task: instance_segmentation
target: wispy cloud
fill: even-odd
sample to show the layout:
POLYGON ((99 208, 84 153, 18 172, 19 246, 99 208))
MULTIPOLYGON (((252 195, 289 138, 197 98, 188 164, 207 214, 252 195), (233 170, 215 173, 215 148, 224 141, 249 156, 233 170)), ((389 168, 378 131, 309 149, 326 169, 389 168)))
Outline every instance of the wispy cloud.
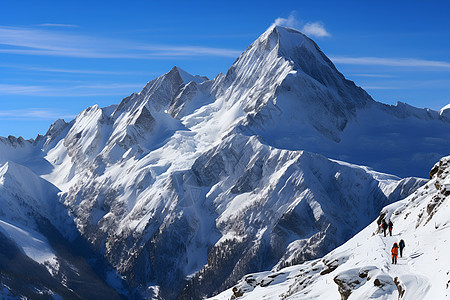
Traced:
POLYGON ((56 73, 79 74, 107 75, 159 75, 163 72, 153 72, 131 71, 112 71, 100 70, 78 69, 52 68, 37 66, 15 65, 11 64, 0 64, 0 68, 10 68, 30 71, 47 72, 56 73))
POLYGON ((0 95, 16 95, 42 97, 75 97, 98 96, 116 96, 114 95, 125 96, 135 91, 139 91, 143 86, 142 84, 127 84, 105 83, 99 83, 97 84, 84 84, 73 86, 48 86, 28 85, 0 84, 0 95))
POLYGON ((7 46, 0 49, 0 53, 27 55, 60 56, 70 57, 93 58, 119 58, 142 59, 155 59, 180 57, 219 56, 226 57, 237 57, 241 52, 240 50, 186 45, 171 46, 167 45, 156 45, 118 39, 112 39, 67 33, 41 29, 13 27, 0 27, 0 45, 7 46))
POLYGON ((399 76, 397 76, 385 74, 363 74, 359 73, 357 74, 348 74, 348 76, 359 77, 379 78, 395 78, 399 76))
POLYGON ((282 18, 280 17, 275 20, 273 24, 279 26, 283 26, 292 28, 297 29, 309 36, 318 37, 330 37, 331 35, 325 28, 325 26, 321 21, 311 22, 304 23, 306 22, 296 19, 296 12, 292 11, 288 17, 289 18, 282 18))
POLYGON ((13 95, 30 95, 44 93, 48 90, 46 87, 29 85, 22 85, 4 84, 0 84, 0 94, 13 95))
POLYGON ((430 89, 434 91, 438 89, 446 89, 450 84, 450 79, 432 79, 430 80, 395 80, 375 81, 367 82, 360 85, 365 89, 370 90, 409 90, 407 91, 414 90, 425 90, 430 89))
POLYGON ((336 56, 331 56, 330 58, 333 62, 342 64, 365 65, 377 65, 381 66, 404 67, 420 67, 441 68, 450 69, 450 62, 429 60, 410 58, 391 58, 369 57, 358 57, 336 56))
MULTIPOLYGON (((70 69, 53 68, 37 67, 29 67, 25 69, 35 71, 46 72, 59 73, 80 74, 86 74, 107 75, 129 75, 139 73, 137 72, 116 71, 94 70, 70 69)), ((147 74, 149 73, 144 73, 147 74)), ((154 73, 157 74, 159 73, 154 73)))
POLYGON ((26 109, 14 110, 0 110, 0 119, 15 120, 34 120, 38 119, 45 120, 54 120, 59 118, 66 119, 74 119, 75 115, 64 112, 58 111, 54 109, 42 108, 24 108, 26 109))
POLYGON ((39 24, 36 26, 47 27, 61 27, 65 28, 63 27, 75 28, 79 27, 78 25, 70 24, 61 24, 49 23, 45 23, 43 24, 39 24))
POLYGON ((406 88, 395 86, 375 86, 365 85, 362 87, 366 90, 399 90, 404 89, 406 88))

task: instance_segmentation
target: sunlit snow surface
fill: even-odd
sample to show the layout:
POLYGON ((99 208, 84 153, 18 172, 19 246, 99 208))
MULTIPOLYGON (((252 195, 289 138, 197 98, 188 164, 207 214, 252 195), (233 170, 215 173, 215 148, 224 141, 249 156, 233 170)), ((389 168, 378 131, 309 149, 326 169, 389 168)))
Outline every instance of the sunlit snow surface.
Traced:
POLYGON ((12 224, 4 221, 0 219, 0 231, 8 238, 15 242, 16 244, 22 252, 33 260, 41 264, 46 265, 47 269, 51 272, 57 271, 58 267, 58 262, 56 256, 47 239, 41 234, 31 229, 18 226, 12 224))
POLYGON ((55 256, 51 248, 48 244, 47 239, 36 231, 28 229, 23 229, 19 227, 0 220, 0 231, 8 237, 15 241, 18 246, 22 249, 23 253, 25 254, 37 262, 42 263, 55 259, 55 256))

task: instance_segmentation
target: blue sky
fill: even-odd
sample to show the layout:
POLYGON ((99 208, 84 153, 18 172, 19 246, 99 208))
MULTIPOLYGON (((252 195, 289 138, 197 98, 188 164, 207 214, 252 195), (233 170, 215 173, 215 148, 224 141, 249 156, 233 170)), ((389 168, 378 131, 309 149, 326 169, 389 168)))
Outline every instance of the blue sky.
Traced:
POLYGON ((315 40, 323 51, 344 75, 367 90, 375 100, 391 104, 401 101, 420 107, 427 107, 438 110, 450 102, 450 1, 219 1, 62 1, 45 0, 41 1, 3 1, 0 11, 0 136, 12 135, 33 138, 46 132, 51 123, 59 117, 68 121, 90 105, 106 106, 118 103, 132 92, 138 92, 150 80, 167 72, 176 65, 193 74, 205 75, 212 78, 220 72, 226 72, 238 55, 274 22, 299 29, 315 40))

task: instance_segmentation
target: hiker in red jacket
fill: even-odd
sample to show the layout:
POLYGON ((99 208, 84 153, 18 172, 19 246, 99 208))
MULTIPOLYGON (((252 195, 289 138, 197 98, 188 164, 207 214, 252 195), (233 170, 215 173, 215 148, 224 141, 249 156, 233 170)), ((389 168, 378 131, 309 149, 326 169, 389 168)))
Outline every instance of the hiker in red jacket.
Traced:
POLYGON ((392 253, 392 262, 393 264, 397 264, 398 248, 399 248, 397 243, 394 243, 394 244, 391 251, 392 253))

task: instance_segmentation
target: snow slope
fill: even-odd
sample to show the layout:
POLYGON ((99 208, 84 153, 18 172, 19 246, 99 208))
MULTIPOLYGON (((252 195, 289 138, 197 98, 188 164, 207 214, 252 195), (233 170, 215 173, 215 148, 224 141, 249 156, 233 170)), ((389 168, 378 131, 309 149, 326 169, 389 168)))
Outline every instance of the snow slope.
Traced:
POLYGON ((11 221, 17 224, 21 224, 28 227, 36 228, 36 218, 43 217, 57 221, 59 219, 63 218, 64 211, 62 207, 59 203, 57 194, 59 191, 55 186, 39 177, 25 166, 9 161, 0 166, 0 218, 6 221, 11 221))
POLYGON ((288 268, 247 275, 234 287, 210 299, 249 299, 415 299, 447 299, 450 293, 450 262, 447 250, 449 245, 450 223, 448 218, 450 207, 450 157, 443 157, 431 171, 432 180, 405 199, 385 207, 380 214, 380 217, 343 245, 322 258, 288 268), (390 250, 394 242, 398 242, 404 240, 406 245, 402 258, 398 258, 398 264, 392 264, 390 250), (379 224, 382 218, 391 219, 394 225, 393 235, 385 237, 379 229, 379 224), (242 296, 235 298, 234 294, 242 296))
POLYGON ((48 241, 44 236, 37 232, 33 230, 25 229, 18 226, 13 225, 2 220, 0 220, 0 231, 7 237, 14 241, 23 253, 38 263, 47 265, 49 267, 49 271, 54 272, 53 270, 58 268, 58 264, 56 256, 48 241))

